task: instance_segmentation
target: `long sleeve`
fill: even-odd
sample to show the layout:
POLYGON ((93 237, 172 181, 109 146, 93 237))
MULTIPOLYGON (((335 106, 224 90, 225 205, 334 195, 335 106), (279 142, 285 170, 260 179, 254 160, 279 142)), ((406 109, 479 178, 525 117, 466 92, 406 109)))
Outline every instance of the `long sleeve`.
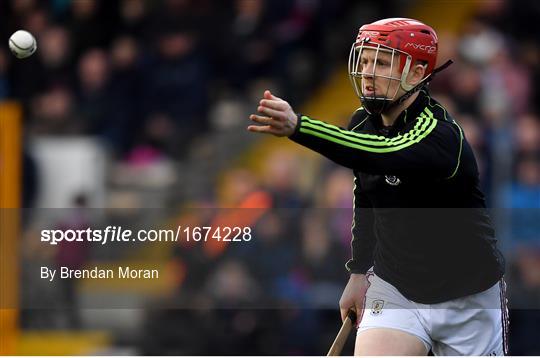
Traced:
POLYGON ((463 138, 459 127, 445 121, 436 119, 430 109, 426 107, 417 118, 406 125, 401 134, 391 138, 379 135, 350 131, 303 115, 298 117, 297 127, 290 139, 325 156, 339 164, 352 169, 372 174, 389 174, 393 175, 410 174, 426 174, 430 176, 444 178, 452 176, 458 168, 463 138))
POLYGON ((362 189, 357 177, 355 175, 354 184, 354 208, 353 215, 351 249, 352 258, 345 265, 347 269, 351 273, 358 273, 365 274, 368 269, 373 265, 373 256, 376 243, 376 238, 374 232, 374 217, 371 203, 362 189))

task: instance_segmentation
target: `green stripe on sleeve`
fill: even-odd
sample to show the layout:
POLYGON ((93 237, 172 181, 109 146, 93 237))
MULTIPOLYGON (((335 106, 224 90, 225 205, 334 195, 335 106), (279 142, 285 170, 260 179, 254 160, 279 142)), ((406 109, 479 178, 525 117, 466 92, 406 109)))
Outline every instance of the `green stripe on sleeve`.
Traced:
POLYGON ((382 139, 378 141, 360 139, 354 136, 350 136, 340 130, 332 130, 331 128, 315 125, 308 123, 303 124, 302 127, 312 129, 337 138, 368 146, 385 147, 397 146, 413 139, 424 131, 425 131, 431 120, 421 117, 416 124, 415 128, 403 135, 392 138, 381 137, 382 139))
POLYGON ((400 145, 387 148, 377 148, 369 147, 362 145, 343 140, 309 129, 304 128, 300 128, 300 132, 318 137, 348 147, 374 153, 388 153, 398 151, 419 142, 427 136, 434 129, 437 124, 437 120, 433 120, 428 129, 423 134, 419 136, 414 139, 400 145))
MULTIPOLYGON (((320 121, 313 120, 303 115, 300 131, 307 134, 311 134, 338 143, 343 144, 343 142, 347 142, 358 145, 363 148, 357 148, 367 150, 368 147, 391 147, 384 149, 400 148, 393 150, 398 150, 417 142, 427 136, 433 129, 436 125, 437 121, 433 117, 433 113, 426 111, 430 116, 423 113, 419 116, 414 128, 404 135, 400 135, 393 138, 388 138, 383 136, 371 135, 366 135, 343 130, 338 127, 330 125, 320 121), (358 137, 365 137, 368 136, 376 140, 370 140, 358 137)), ((377 150, 382 148, 369 148, 376 152, 385 152, 377 150)))
MULTIPOLYGON (((400 140, 403 136, 399 135, 395 137, 390 139, 380 135, 353 132, 353 131, 344 130, 338 127, 318 120, 312 119, 306 116, 302 116, 303 123, 301 124, 308 123, 320 126, 325 127, 333 131, 338 131, 346 135, 356 137, 367 140, 372 139, 372 140, 381 141, 394 142, 400 140)), ((432 113, 427 107, 423 110, 429 115, 422 113, 418 117, 434 118, 432 113)), ((414 129, 419 128, 416 125, 414 129)))

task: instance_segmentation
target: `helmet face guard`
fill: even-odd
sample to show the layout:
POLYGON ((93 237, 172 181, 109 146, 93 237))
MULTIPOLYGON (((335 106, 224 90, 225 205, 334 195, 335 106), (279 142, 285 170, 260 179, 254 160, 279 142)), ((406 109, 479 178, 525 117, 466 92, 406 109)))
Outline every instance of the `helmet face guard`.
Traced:
POLYGON ((349 77, 354 90, 369 113, 381 113, 391 107, 401 103, 429 81, 434 70, 436 61, 438 46, 438 39, 434 30, 430 27, 417 20, 405 18, 388 18, 362 26, 351 49, 349 57, 349 77), (407 77, 413 64, 421 63, 425 68, 425 76, 417 84, 407 84, 407 77), (390 54, 390 64, 383 69, 380 69, 379 58, 387 56, 382 54, 390 54), (363 57, 373 63, 371 68, 365 69, 362 62, 363 57), (397 96, 401 87, 405 93, 402 96, 397 96), (385 88, 380 88, 381 85, 386 86, 385 81, 389 85, 385 88), (371 86, 371 90, 365 90, 371 86), (366 51, 370 51, 369 56, 366 51), (397 86, 392 86, 395 82, 397 86))
POLYGON ((396 99, 400 86, 406 91, 411 90, 414 86, 406 83, 406 79, 409 72, 412 59, 410 55, 402 51, 379 44, 375 43, 369 43, 369 39, 364 39, 359 42, 355 42, 352 46, 350 51, 348 67, 349 77, 355 93, 359 97, 368 113, 373 114, 380 114, 396 99), (382 52, 390 55, 389 74, 382 74, 378 69, 382 52), (373 65, 369 71, 365 70, 362 63, 362 57, 367 51, 374 53, 373 60, 373 65), (394 69, 400 67, 402 68, 400 77, 392 76, 394 69), (381 79, 386 79, 388 83, 386 88, 377 87, 376 84, 380 86, 381 79), (366 86, 370 86, 374 89, 369 94, 365 93, 366 86), (391 92, 391 86, 394 81, 400 82, 391 92))

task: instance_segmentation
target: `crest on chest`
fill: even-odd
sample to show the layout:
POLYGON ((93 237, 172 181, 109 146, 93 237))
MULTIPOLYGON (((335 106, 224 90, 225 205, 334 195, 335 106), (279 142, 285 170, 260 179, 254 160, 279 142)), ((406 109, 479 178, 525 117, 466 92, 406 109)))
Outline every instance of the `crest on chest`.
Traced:
POLYGON ((397 177, 393 175, 385 175, 385 182, 390 185, 393 186, 397 186, 401 184, 401 180, 397 177))

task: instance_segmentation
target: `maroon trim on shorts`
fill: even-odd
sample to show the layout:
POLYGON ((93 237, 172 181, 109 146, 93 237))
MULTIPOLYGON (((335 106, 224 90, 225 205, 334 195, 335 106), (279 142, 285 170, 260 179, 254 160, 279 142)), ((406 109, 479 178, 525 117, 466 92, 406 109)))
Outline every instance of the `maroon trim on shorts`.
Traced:
POLYGON ((509 318, 509 314, 507 305, 506 290, 506 284, 503 277, 499 283, 500 291, 501 313, 502 334, 503 348, 503 354, 508 356, 508 343, 509 325, 510 323, 509 318))

